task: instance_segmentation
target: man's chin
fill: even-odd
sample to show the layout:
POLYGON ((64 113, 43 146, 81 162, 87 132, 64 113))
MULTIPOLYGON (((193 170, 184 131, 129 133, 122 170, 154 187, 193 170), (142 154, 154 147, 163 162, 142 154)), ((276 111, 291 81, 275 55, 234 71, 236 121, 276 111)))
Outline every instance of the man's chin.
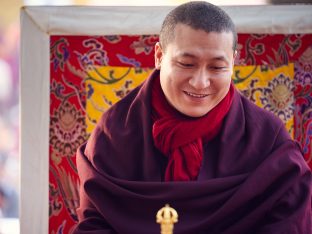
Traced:
POLYGON ((197 118, 199 118, 205 116, 211 109, 211 108, 203 110, 205 109, 199 107, 197 108, 188 108, 188 109, 183 111, 179 111, 179 112, 188 117, 197 118))

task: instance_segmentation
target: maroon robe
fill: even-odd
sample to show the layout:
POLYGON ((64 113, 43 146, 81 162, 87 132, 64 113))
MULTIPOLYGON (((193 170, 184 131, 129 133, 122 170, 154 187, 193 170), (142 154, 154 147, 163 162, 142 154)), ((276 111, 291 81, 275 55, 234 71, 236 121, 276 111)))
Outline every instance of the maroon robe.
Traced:
POLYGON ((311 213, 311 172, 307 165, 297 144, 292 141, 283 124, 278 118, 256 106, 235 91, 233 103, 219 134, 204 147, 203 163, 197 181, 187 182, 163 182, 167 159, 153 144, 151 113, 151 80, 160 74, 156 70, 145 83, 135 89, 106 112, 101 118, 87 143, 81 146, 77 154, 77 165, 81 183, 80 190, 80 206, 78 210, 79 223, 74 233, 119 233, 152 234, 160 233, 160 228, 156 221, 156 212, 167 203, 176 209, 179 215, 179 221, 175 226, 174 233, 194 234, 201 233, 227 233, 232 234, 259 233, 268 234, 273 233, 312 234, 311 213))

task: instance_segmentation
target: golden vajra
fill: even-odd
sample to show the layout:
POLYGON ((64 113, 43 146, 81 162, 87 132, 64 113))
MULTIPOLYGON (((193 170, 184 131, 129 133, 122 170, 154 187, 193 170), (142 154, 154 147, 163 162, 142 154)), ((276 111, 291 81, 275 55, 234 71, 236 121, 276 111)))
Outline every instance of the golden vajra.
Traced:
POLYGON ((161 234, 171 234, 173 233, 174 223, 178 222, 178 215, 176 210, 169 206, 169 204, 166 204, 165 207, 161 208, 157 213, 156 218, 156 222, 160 224, 161 232, 161 234))

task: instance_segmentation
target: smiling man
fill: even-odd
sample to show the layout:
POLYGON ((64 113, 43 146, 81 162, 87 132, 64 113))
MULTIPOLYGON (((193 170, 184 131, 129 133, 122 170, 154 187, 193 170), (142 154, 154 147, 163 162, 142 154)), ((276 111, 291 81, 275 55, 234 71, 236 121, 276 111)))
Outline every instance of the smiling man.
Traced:
POLYGON ((193 28, 184 24, 180 23, 176 25, 173 37, 170 44, 166 45, 165 42, 157 43, 155 47, 155 60, 156 68, 160 70, 160 80, 162 89, 168 102, 176 109, 180 112, 188 116, 195 117, 200 117, 206 114, 212 109, 225 97, 229 90, 234 63, 233 36, 232 32, 207 32, 193 28))
POLYGON ((160 42, 155 45, 155 70, 145 82, 108 110, 101 118, 87 143, 81 146, 77 154, 77 166, 81 182, 80 191, 80 206, 78 210, 79 223, 73 233, 159 233, 159 227, 155 221, 156 212, 167 203, 176 209, 179 215, 179 222, 175 227, 175 233, 230 233, 278 233, 311 234, 311 172, 305 162, 298 145, 293 142, 279 119, 251 103, 238 92, 231 82, 237 38, 233 22, 223 10, 206 2, 190 2, 177 7, 168 14, 164 21, 160 34, 160 42))

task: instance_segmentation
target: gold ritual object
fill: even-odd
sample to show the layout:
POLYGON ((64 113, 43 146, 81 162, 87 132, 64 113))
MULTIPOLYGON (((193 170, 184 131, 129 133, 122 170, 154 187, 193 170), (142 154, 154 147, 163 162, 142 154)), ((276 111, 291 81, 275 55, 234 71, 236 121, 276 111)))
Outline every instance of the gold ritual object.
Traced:
POLYGON ((161 208, 157 213, 156 218, 156 222, 160 224, 161 234, 173 234, 174 224, 178 222, 178 215, 177 211, 168 204, 166 204, 165 207, 161 208))

